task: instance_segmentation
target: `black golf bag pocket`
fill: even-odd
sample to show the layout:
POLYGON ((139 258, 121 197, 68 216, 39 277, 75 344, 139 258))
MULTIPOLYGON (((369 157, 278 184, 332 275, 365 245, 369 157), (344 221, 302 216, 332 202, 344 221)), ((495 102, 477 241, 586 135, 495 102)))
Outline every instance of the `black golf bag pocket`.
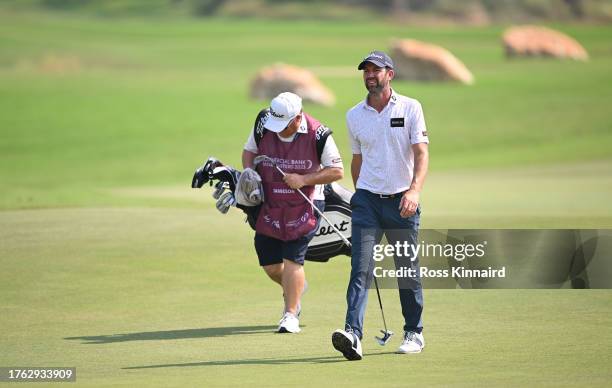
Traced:
POLYGON ((257 220, 261 207, 261 205, 253 206, 245 206, 237 204, 239 205, 235 205, 242 210, 246 216, 246 222, 248 223, 252 230, 256 230, 256 224, 257 220))

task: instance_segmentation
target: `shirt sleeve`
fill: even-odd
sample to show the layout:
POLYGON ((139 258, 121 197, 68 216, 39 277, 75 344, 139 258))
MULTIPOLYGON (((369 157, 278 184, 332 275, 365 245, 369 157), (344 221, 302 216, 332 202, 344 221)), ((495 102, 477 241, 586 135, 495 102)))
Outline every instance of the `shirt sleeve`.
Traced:
POLYGON ((321 155, 321 163, 323 167, 330 167, 343 168, 341 156, 333 138, 330 134, 327 139, 321 155))
POLYGON ((254 153, 258 153, 258 147, 255 141, 254 134, 253 136, 253 131, 250 131, 250 134, 247 141, 244 146, 244 150, 254 153))
POLYGON ((361 154, 361 145, 359 141, 354 134, 351 125, 351 121, 348 115, 347 115, 346 119, 346 123, 348 130, 348 134, 351 146, 352 152, 352 154, 361 154))
POLYGON ((411 111, 408 121, 410 124, 410 134, 411 144, 424 143, 429 143, 428 135, 423 112, 421 104, 417 103, 411 111))

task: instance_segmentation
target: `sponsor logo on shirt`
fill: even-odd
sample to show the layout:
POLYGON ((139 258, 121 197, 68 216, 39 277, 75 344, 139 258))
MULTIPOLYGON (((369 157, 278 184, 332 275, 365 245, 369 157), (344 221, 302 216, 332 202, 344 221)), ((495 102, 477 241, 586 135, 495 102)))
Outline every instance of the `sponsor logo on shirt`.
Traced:
POLYGON ((277 188, 275 188, 271 191, 276 194, 291 194, 295 193, 295 191, 291 189, 277 188))
MULTIPOLYGON (((283 170, 308 170, 312 168, 313 164, 314 163, 310 160, 292 159, 272 158, 277 166, 283 170)), ((274 167, 270 161, 264 160, 262 163, 263 166, 268 167, 274 167)))
POLYGON ((390 123, 391 127, 403 127, 404 125, 404 118, 402 117, 400 118, 392 118, 390 119, 390 123))
POLYGON ((271 224, 274 229, 280 230, 280 222, 281 221, 272 219, 269 215, 264 215, 264 222, 270 224, 271 224))

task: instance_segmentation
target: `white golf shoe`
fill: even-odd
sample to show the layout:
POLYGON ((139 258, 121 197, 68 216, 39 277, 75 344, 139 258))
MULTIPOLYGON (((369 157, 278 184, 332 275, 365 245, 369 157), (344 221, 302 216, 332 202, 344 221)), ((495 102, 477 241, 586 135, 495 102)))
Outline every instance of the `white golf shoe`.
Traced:
POLYGON ((358 337, 351 331, 346 331, 341 329, 337 329, 332 335, 332 343, 335 349, 342 353, 345 358, 351 361, 358 360, 362 360, 362 349, 360 341, 358 337))
POLYGON ((301 330, 299 326, 299 321, 297 316, 287 311, 283 316, 280 322, 279 321, 278 333, 299 333, 301 330))
POLYGON ((404 338, 402 343, 398 349, 397 353, 405 354, 410 353, 420 353, 425 345, 424 337, 421 333, 417 333, 412 331, 406 331, 404 334, 404 338))

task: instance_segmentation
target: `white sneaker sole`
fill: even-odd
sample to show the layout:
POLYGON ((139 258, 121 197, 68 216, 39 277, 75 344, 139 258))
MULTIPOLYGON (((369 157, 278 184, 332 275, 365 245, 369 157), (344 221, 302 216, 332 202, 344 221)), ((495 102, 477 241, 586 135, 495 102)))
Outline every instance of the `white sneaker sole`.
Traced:
POLYGON ((277 331, 277 333, 287 333, 296 334, 302 331, 300 330, 302 329, 298 328, 297 331, 291 331, 285 327, 283 326, 281 326, 277 331))
POLYGON ((416 351, 404 351, 400 349, 399 349, 395 352, 398 354, 416 354, 421 353, 422 349, 420 349, 416 351))
POLYGON ((361 360, 362 356, 353 348, 352 341, 348 338, 342 334, 338 332, 334 332, 332 335, 332 343, 335 349, 342 353, 345 358, 350 361, 361 360))

